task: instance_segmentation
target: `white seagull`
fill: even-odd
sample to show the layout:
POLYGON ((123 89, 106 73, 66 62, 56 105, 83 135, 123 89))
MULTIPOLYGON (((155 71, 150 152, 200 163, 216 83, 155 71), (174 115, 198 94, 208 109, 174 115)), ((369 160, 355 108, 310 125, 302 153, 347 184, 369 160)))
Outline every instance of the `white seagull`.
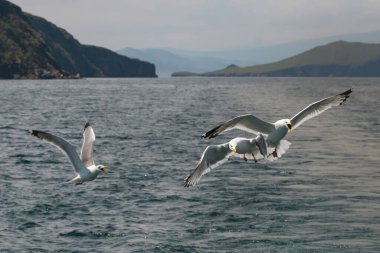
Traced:
POLYGON ((109 172, 105 170, 109 166, 101 165, 95 165, 93 158, 93 146, 95 139, 95 135, 93 130, 89 122, 87 122, 84 127, 83 136, 83 144, 81 152, 80 157, 78 155, 75 149, 75 147, 65 140, 59 137, 49 133, 41 131, 35 130, 29 130, 30 134, 39 138, 57 147, 69 158, 74 169, 77 175, 72 180, 68 181, 76 185, 84 183, 84 182, 94 180, 100 172, 107 173, 109 172))
POLYGON ((254 139, 236 138, 225 144, 208 146, 205 150, 195 170, 185 179, 184 184, 185 187, 193 186, 199 181, 201 177, 212 169, 227 161, 231 155, 241 154, 246 161, 246 154, 251 153, 254 161, 260 150, 261 158, 266 158, 275 159, 279 157, 287 151, 291 144, 289 141, 283 140, 287 133, 293 130, 299 126, 304 122, 320 114, 330 108, 341 105, 348 98, 352 91, 352 88, 340 94, 323 99, 309 105, 290 119, 281 119, 274 123, 270 123, 262 120, 252 115, 242 115, 227 121, 221 124, 213 129, 202 135, 203 138, 213 138, 226 131, 234 129, 238 129, 259 135, 254 139), (275 150, 267 157, 267 148, 275 150), (265 138, 262 134, 266 135, 265 138))
POLYGON ((246 162, 248 157, 253 159, 256 163, 258 159, 265 158, 267 155, 267 148, 264 136, 260 134, 255 138, 250 139, 238 137, 233 139, 227 143, 218 145, 211 145, 207 147, 204 151, 200 160, 196 168, 184 181, 184 186, 189 187, 194 185, 200 180, 203 175, 207 173, 211 170, 226 162, 230 156, 234 155, 235 156, 243 157, 246 162))
POLYGON ((291 143, 283 139, 289 132, 294 130, 304 122, 316 116, 333 107, 341 105, 348 98, 352 91, 352 88, 343 93, 320 100, 309 105, 290 119, 281 119, 274 123, 270 123, 262 120, 252 115, 243 115, 236 117, 221 124, 213 129, 202 135, 203 138, 213 138, 226 131, 234 129, 238 129, 256 134, 259 132, 267 135, 266 142, 268 147, 275 150, 269 155, 273 158, 281 157, 288 149, 291 143))

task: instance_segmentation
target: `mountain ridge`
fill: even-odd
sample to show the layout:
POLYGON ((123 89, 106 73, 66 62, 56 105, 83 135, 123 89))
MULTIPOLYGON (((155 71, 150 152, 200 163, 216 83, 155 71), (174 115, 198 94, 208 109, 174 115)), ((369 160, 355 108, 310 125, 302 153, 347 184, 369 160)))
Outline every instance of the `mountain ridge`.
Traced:
POLYGON ((140 49, 128 47, 129 51, 122 49, 117 52, 130 57, 142 59, 156 64, 157 73, 161 76, 170 76, 172 73, 181 71, 185 72, 202 73, 224 68, 226 65, 235 64, 241 66, 249 66, 270 63, 281 60, 285 58, 293 56, 320 45, 326 44, 341 40, 349 42, 380 43, 380 31, 373 31, 369 32, 344 34, 305 40, 298 40, 279 44, 261 45, 253 45, 249 47, 234 49, 210 51, 197 51, 169 48, 152 48, 140 49), (158 55, 156 52, 160 52, 158 55))
POLYGON ((244 67, 232 66, 219 70, 200 74, 188 73, 173 73, 173 76, 199 75, 200 76, 380 76, 380 44, 338 41, 324 45, 318 46, 297 55, 272 63, 244 67))
POLYGON ((184 70, 188 70, 196 72, 211 71, 215 69, 220 68, 226 65, 229 61, 220 60, 220 59, 212 57, 189 57, 180 55, 174 53, 169 50, 157 48, 138 49, 129 47, 122 48, 124 49, 117 50, 118 53, 129 57, 141 59, 147 61, 152 62, 156 65, 157 71, 158 76, 170 76, 174 72, 184 70))

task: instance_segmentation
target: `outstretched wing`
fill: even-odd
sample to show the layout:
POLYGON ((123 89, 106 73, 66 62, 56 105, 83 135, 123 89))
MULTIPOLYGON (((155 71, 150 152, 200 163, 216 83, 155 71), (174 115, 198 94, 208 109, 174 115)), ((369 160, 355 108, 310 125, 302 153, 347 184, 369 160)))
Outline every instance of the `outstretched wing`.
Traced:
POLYGON ((348 90, 335 96, 329 97, 316 102, 311 104, 301 111, 294 116, 291 120, 292 130, 296 128, 302 124, 304 122, 312 118, 317 116, 327 110, 335 106, 339 106, 340 105, 345 101, 346 101, 350 94, 352 93, 352 89, 348 90))
POLYGON ((224 143, 226 144, 208 146, 203 153, 201 158, 196 168, 184 181, 184 186, 189 187, 195 185, 200 179, 203 175, 207 173, 212 169, 226 162, 233 152, 228 148, 228 143, 224 143))
POLYGON ((213 138, 222 133, 233 129, 238 129, 252 133, 256 134, 260 132, 264 134, 268 134, 272 131, 274 130, 274 125, 270 123, 264 121, 252 115, 242 115, 237 117, 236 117, 223 123, 213 129, 202 135, 203 138, 213 138))
POLYGON ((80 158, 86 167, 90 167, 88 166, 94 165, 93 154, 93 146, 95 139, 95 135, 93 130, 89 122, 87 122, 84 127, 83 136, 83 144, 82 146, 80 158))
POLYGON ((83 165, 75 149, 70 143, 59 137, 52 134, 41 131, 35 130, 29 130, 30 134, 39 138, 59 148, 70 160, 74 169, 77 173, 80 173, 80 171, 83 167, 83 165))

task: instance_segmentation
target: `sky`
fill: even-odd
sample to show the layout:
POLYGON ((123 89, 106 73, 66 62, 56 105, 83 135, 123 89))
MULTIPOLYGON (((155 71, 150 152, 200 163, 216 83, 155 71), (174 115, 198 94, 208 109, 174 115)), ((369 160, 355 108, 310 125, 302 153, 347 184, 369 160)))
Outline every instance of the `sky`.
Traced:
POLYGON ((75 0, 9 0, 27 12, 44 18, 65 29, 82 43, 106 47, 112 50, 118 50, 125 47, 144 48, 170 48, 201 51, 209 51, 248 48, 258 46, 271 45, 343 34, 358 33, 380 30, 380 0, 222 0, 75 0))

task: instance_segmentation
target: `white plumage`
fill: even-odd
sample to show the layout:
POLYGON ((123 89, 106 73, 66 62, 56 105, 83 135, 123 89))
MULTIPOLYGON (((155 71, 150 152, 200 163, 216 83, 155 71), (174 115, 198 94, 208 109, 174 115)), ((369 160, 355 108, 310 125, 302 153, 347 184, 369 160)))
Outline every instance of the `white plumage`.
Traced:
POLYGON ((289 148, 291 143, 283 138, 290 132, 295 129, 304 122, 322 113, 328 109, 342 104, 348 98, 352 91, 352 88, 340 94, 323 99, 311 104, 302 110, 290 119, 283 119, 279 120, 274 123, 269 123, 249 114, 236 117, 225 122, 214 128, 202 135, 203 138, 213 138, 224 132, 234 129, 238 129, 259 135, 256 139, 236 138, 225 144, 208 146, 205 150, 195 170, 185 180, 184 186, 188 187, 194 185, 199 181, 201 177, 212 169, 227 161, 230 156, 234 154, 239 154, 246 159, 251 154, 253 159, 259 158, 267 158, 270 160, 274 160, 282 156, 289 148), (268 157, 267 152, 271 152, 268 157), (265 146, 265 152, 262 151, 265 146))
POLYGON ((95 135, 93 130, 89 122, 87 122, 84 127, 83 136, 83 143, 80 158, 76 151, 74 146, 62 138, 46 132, 37 130, 29 130, 30 134, 39 138, 59 148, 69 159, 75 171, 76 175, 70 182, 76 184, 81 184, 84 182, 94 180, 100 172, 106 173, 108 172, 104 169, 109 167, 108 166, 102 165, 95 165, 93 158, 93 146, 95 139, 95 135))

